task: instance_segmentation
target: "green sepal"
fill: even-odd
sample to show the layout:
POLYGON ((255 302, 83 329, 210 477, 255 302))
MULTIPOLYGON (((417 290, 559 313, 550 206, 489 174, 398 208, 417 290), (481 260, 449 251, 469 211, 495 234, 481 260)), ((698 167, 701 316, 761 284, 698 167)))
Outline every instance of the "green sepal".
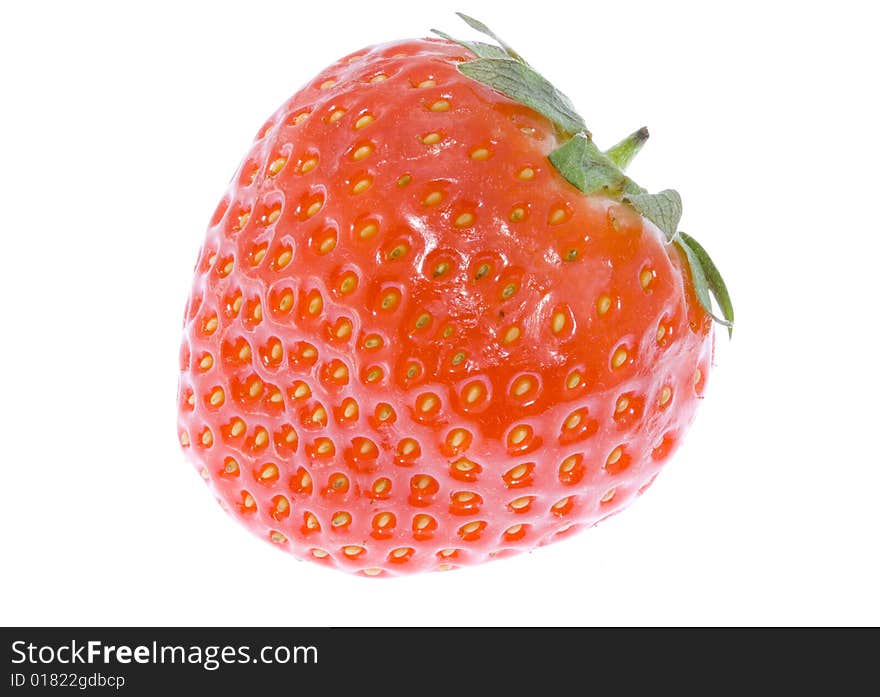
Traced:
POLYGON ((524 64, 527 64, 523 57, 508 44, 491 30, 489 27, 482 22, 460 12, 455 13, 472 28, 481 33, 493 39, 506 53, 510 57, 524 64))
POLYGON ((656 194, 640 193, 627 195, 622 199, 631 205, 636 211, 649 220, 661 230, 670 242, 675 237, 682 214, 682 201, 677 191, 669 189, 656 194))
POLYGON ((442 31, 432 29, 431 32, 442 38, 462 46, 472 52, 480 58, 502 58, 506 59, 510 58, 509 54, 502 48, 482 42, 470 41, 456 39, 442 31))
POLYGON ((549 154, 550 161, 563 177, 582 192, 587 193, 605 192, 613 194, 628 192, 635 194, 643 191, 630 179, 603 153, 599 149, 588 136, 579 133, 549 154))
POLYGON ((727 287, 718 269, 704 248, 695 240, 684 232, 678 232, 674 241, 685 254, 691 271, 692 280, 697 297, 704 310, 717 322, 728 328, 729 338, 732 334, 734 320, 734 311, 727 287), (714 297, 723 316, 717 316, 714 311, 710 294, 714 297))
POLYGON ((605 155, 618 167, 623 171, 627 168, 649 138, 649 133, 647 127, 642 127, 605 151, 605 155))
POLYGON ((458 70, 466 76, 492 88, 512 99, 540 113, 556 124, 564 133, 571 134, 582 132, 587 133, 586 125, 567 97, 542 76, 527 65, 511 58, 477 58, 479 59, 458 64, 458 70))
POLYGON ((477 60, 464 63, 458 67, 463 74, 504 94, 510 98, 533 109, 547 117, 566 135, 582 132, 588 133, 585 123, 575 109, 568 97, 556 89, 551 83, 529 66, 523 57, 482 22, 462 13, 455 13, 470 27, 496 41, 499 47, 483 42, 460 40, 436 29, 431 30, 434 34, 467 48, 477 56, 477 60))

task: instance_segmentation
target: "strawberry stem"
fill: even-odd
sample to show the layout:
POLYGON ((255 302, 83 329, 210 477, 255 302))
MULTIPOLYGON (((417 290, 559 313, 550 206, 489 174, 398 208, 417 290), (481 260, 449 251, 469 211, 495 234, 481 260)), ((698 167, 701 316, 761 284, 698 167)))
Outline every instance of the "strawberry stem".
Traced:
POLYGON ((605 155, 615 163, 621 170, 625 170, 639 152, 649 137, 649 133, 647 127, 642 127, 605 151, 605 155))

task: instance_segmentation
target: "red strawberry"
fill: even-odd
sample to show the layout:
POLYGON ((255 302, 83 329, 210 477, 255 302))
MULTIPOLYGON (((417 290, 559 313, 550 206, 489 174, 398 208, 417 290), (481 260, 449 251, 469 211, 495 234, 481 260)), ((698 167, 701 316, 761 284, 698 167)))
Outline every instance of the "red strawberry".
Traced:
MULTIPOLYGON (((447 38, 395 42, 358 51, 326 69, 281 107, 264 125, 210 222, 187 309, 181 361, 179 431, 182 444, 225 508, 258 535, 302 558, 370 575, 450 568, 533 548, 594 524, 624 507, 647 488, 684 435, 706 382, 712 351, 710 291, 730 321, 733 314, 721 279, 702 247, 676 229, 681 205, 674 191, 649 196, 621 172, 648 134, 641 130, 603 155, 570 104, 505 44, 457 43, 447 38)), ((472 26, 497 39, 482 24, 465 17, 472 26)))

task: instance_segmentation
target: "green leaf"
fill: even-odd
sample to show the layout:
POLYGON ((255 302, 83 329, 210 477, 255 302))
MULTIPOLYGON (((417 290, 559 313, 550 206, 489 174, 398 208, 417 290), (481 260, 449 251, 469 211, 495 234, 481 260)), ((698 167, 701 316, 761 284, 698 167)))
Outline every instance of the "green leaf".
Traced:
POLYGON ((472 28, 479 32, 484 34, 495 40, 500 47, 512 58, 526 64, 526 62, 518 52, 517 52, 483 23, 460 12, 455 13, 472 28))
POLYGON ((584 121, 576 111, 569 99, 548 81, 530 67, 516 60, 508 58, 478 58, 477 60, 461 63, 457 69, 468 77, 488 86, 542 114, 555 123, 565 133, 572 134, 580 132, 588 133, 584 121))
POLYGON ((680 196, 675 190, 665 190, 655 194, 642 193, 626 195, 623 200, 631 205, 636 211, 656 225, 665 235, 668 241, 672 241, 676 234, 682 213, 682 204, 680 196))
POLYGON ((588 187, 586 172, 583 165, 585 157, 587 139, 580 135, 576 135, 549 154, 549 160, 565 179, 582 192, 586 192, 588 187))
POLYGON ((564 178, 581 191, 588 194, 602 191, 615 194, 623 192, 637 193, 642 190, 631 180, 603 153, 598 149, 590 138, 578 133, 557 149, 550 153, 549 158, 551 162, 564 178))
POLYGON ((447 40, 460 45, 474 53, 479 58, 499 58, 506 59, 510 58, 509 54, 502 48, 486 43, 473 41, 459 40, 439 30, 432 29, 431 32, 447 40))
POLYGON ((696 294, 701 305, 715 321, 727 327, 731 338, 734 321, 734 311, 727 287, 718 269, 704 248, 695 239, 680 231, 675 239, 675 243, 683 250, 688 260, 696 294), (715 299, 721 311, 723 318, 719 317, 714 313, 710 293, 715 299))
POLYGON ((622 140, 618 143, 605 151, 605 155, 617 165, 621 170, 625 170, 639 152, 649 136, 648 128, 642 127, 622 140))

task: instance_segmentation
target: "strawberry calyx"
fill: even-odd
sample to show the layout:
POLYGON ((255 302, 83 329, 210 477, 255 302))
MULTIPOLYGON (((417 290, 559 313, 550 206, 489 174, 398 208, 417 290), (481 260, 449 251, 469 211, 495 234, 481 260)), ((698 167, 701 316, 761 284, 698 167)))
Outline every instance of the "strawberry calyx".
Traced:
POLYGON ((553 123, 563 143, 549 155, 550 162, 568 182, 585 194, 603 193, 626 203, 664 233, 666 243, 678 246, 687 261, 698 301, 713 320, 726 327, 732 337, 734 310, 727 287, 717 267, 705 249, 693 238, 678 229, 682 211, 681 198, 676 191, 669 189, 650 194, 623 172, 638 153, 648 138, 647 128, 641 128, 604 152, 593 142, 592 134, 568 97, 537 72, 522 56, 483 23, 462 13, 455 13, 472 28, 493 40, 496 44, 456 39, 441 31, 431 30, 436 35, 465 47, 478 57, 474 60, 461 63, 457 68, 462 74, 495 90, 543 115, 553 123), (720 313, 713 306, 713 297, 720 313))

